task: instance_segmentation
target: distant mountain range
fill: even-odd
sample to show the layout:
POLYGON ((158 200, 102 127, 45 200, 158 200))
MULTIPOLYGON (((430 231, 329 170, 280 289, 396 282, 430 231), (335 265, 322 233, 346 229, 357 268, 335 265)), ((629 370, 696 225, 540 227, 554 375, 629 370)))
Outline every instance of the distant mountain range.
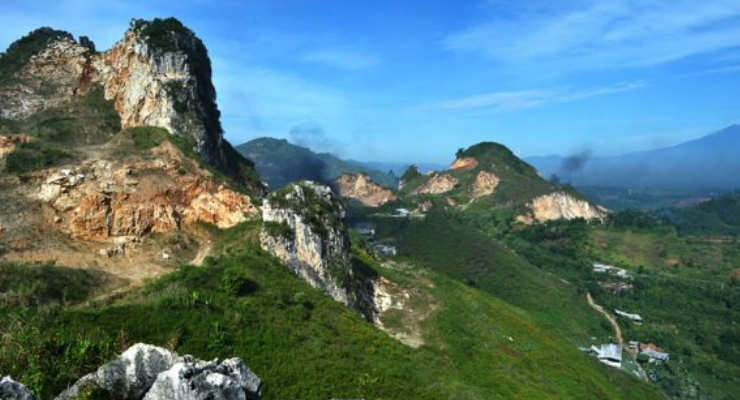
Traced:
POLYGON ((718 188, 731 189, 740 188, 740 125, 733 125, 713 134, 668 148, 625 154, 620 156, 591 158, 584 156, 567 157, 557 156, 530 157, 525 160, 536 167, 544 177, 549 178, 556 174, 562 181, 579 186, 627 187, 700 188, 718 188))
POLYGON ((292 144, 284 139, 267 138, 265 137, 252 140, 236 147, 237 151, 254 162, 258 171, 264 180, 274 189, 281 188, 290 182, 304 179, 311 180, 328 184, 333 182, 335 178, 344 173, 367 173, 375 182, 390 188, 396 188, 398 184, 398 177, 393 173, 385 172, 393 169, 389 168, 377 169, 368 164, 352 161, 346 161, 328 153, 316 153, 307 148, 292 144))

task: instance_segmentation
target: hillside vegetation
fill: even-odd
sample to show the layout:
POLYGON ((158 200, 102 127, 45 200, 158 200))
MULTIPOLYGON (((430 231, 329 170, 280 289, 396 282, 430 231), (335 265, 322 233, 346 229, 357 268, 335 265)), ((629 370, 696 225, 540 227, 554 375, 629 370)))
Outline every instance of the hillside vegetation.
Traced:
POLYGON ((392 174, 364 167, 341 159, 329 153, 314 153, 310 149, 292 144, 283 139, 259 138, 235 147, 244 156, 255 162, 258 171, 271 188, 278 189, 293 181, 306 180, 311 180, 331 185, 337 177, 345 173, 367 173, 373 181, 389 188, 395 188, 398 184, 398 178, 392 174))

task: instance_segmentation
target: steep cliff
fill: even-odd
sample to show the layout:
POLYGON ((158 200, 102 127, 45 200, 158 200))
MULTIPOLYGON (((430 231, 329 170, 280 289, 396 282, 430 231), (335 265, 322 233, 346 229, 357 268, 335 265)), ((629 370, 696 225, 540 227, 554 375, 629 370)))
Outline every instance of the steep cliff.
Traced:
POLYGON ((376 183, 364 172, 359 174, 341 174, 334 182, 334 186, 340 196, 356 200, 369 207, 378 207, 392 201, 395 201, 397 197, 394 191, 384 187, 376 183))
POLYGON ((349 251, 350 242, 344 222, 344 209, 328 187, 305 181, 290 186, 269 196, 263 203, 262 214, 264 225, 261 235, 261 243, 263 248, 280 259, 295 273, 313 286, 322 290, 330 295, 336 300, 346 305, 352 305, 355 300, 348 288, 353 275, 349 251))
POLYGON ((254 180, 253 165, 242 157, 224 140, 219 111, 216 104, 216 93, 211 80, 212 72, 207 50, 199 38, 174 18, 150 21, 133 20, 123 39, 106 52, 98 53, 89 39, 75 41, 70 34, 45 28, 35 31, 10 47, 0 67, 0 117, 9 120, 23 120, 41 112, 63 105, 77 96, 84 96, 96 87, 102 87, 106 99, 112 101, 124 128, 151 126, 163 128, 174 134, 188 139, 201 159, 257 190, 262 188, 254 180))
POLYGON ((279 258, 288 268, 311 285, 327 293, 337 301, 354 309, 369 319, 373 319, 377 309, 373 303, 373 280, 361 274, 355 269, 350 252, 350 240, 345 220, 345 212, 339 200, 328 187, 303 180, 270 195, 263 203, 262 211, 263 227, 260 238, 262 248, 279 258))

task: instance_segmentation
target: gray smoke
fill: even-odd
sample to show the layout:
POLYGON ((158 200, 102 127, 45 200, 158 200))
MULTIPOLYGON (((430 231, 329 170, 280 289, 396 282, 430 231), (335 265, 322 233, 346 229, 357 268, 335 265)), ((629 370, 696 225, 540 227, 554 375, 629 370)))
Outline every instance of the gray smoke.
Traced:
POLYGON ((326 134, 321 126, 313 123, 304 123, 293 127, 289 133, 291 140, 291 142, 297 145, 308 148, 315 152, 322 153, 330 153, 335 155, 340 154, 341 148, 342 147, 340 143, 326 134))
POLYGON ((592 151, 588 149, 575 154, 570 156, 564 159, 561 165, 561 171, 564 175, 568 176, 574 173, 579 172, 583 170, 589 160, 592 156, 592 151))

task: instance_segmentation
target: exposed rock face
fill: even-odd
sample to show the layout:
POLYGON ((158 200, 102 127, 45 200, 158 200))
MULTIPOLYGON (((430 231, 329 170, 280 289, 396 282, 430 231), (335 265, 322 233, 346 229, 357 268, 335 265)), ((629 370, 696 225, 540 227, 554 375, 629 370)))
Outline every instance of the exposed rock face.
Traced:
POLYGON ((216 360, 205 362, 189 356, 180 357, 169 350, 145 344, 137 344, 128 349, 117 359, 99 368, 96 372, 86 375, 59 396, 56 400, 69 400, 76 399, 93 389, 106 393, 113 398, 123 400, 199 400, 211 399, 218 400, 258 400, 261 393, 261 380, 237 358, 229 359, 219 364, 216 360))
POLYGON ((377 207, 397 199, 395 192, 375 183, 367 174, 361 173, 359 174, 343 174, 336 179, 334 183, 338 193, 340 196, 357 200, 366 206, 371 207, 377 207))
POLYGON ((593 205, 586 201, 578 199, 566 193, 561 192, 557 192, 535 198, 528 205, 531 211, 529 218, 526 217, 518 219, 523 222, 527 222, 533 219, 538 222, 542 222, 561 219, 571 219, 582 218, 587 220, 594 219, 602 219, 606 217, 608 211, 602 207, 593 205))
POLYGON ((328 187, 305 181, 288 187, 273 194, 263 201, 262 216, 265 226, 261 234, 261 244, 264 249, 283 261, 293 272, 313 286, 326 292, 339 302, 349 306, 355 305, 355 297, 347 288, 353 273, 350 260, 350 243, 344 219, 344 209, 328 187))
POLYGON ((175 134, 193 138, 196 143, 196 150, 205 161, 213 165, 224 166, 228 164, 224 148, 215 91, 211 81, 211 67, 207 52, 201 41, 189 30, 173 19, 150 21, 134 20, 122 40, 106 53, 95 53, 94 46, 87 39, 82 45, 67 35, 54 38, 45 48, 33 56, 16 74, 16 78, 0 90, 0 117, 8 119, 22 119, 44 110, 62 105, 76 95, 87 93, 93 85, 103 86, 106 100, 113 100, 124 127, 155 126, 164 128, 175 134))
POLYGON ((16 74, 16 78, 7 86, 0 90, 0 117, 7 119, 22 119, 43 110, 58 106, 68 101, 78 90, 80 83, 90 61, 91 53, 88 49, 76 43, 71 37, 63 36, 55 39, 45 49, 34 55, 30 59, 16 74))
POLYGON ((170 36, 166 43, 154 45, 151 37, 160 22, 150 22, 135 20, 123 39, 107 52, 94 59, 92 64, 98 75, 96 79, 104 85, 106 99, 114 101, 115 107, 121 116, 123 127, 152 126, 162 127, 175 134, 192 137, 196 140, 198 153, 210 164, 225 163, 222 145, 222 133, 215 101, 216 93, 211 81, 211 70, 207 52, 201 41, 190 31, 180 25, 166 34, 170 36))
POLYGON ((425 183, 421 187, 416 190, 418 194, 442 194, 453 190, 459 182, 457 178, 448 173, 433 173, 425 183))
POLYGON ((141 237, 149 233, 167 233, 179 230, 183 223, 204 222, 214 224, 221 228, 228 228, 256 215, 258 211, 249 197, 214 183, 209 172, 199 169, 167 141, 153 151, 157 156, 156 160, 123 163, 101 160, 83 162, 74 170, 63 170, 50 173, 42 184, 36 196, 55 210, 62 226, 73 236, 90 240, 104 240, 115 237, 141 237), (180 173, 185 169, 193 171, 186 174, 180 173))
POLYGON ((478 161, 474 158, 470 157, 462 157, 464 158, 459 158, 455 160, 451 166, 451 169, 457 171, 466 171, 474 169, 479 165, 478 161))
POLYGON ((15 150, 16 145, 30 141, 30 138, 27 136, 10 136, 0 135, 0 159, 4 158, 15 150))
POLYGON ((22 384, 18 382, 13 381, 10 377, 0 377, 0 400, 35 400, 36 398, 34 394, 27 387, 22 384))
POLYGON ((476 198, 484 196, 493 194, 498 185, 500 181, 498 177, 493 173, 485 171, 480 171, 476 176, 473 182, 470 187, 470 193, 472 197, 476 198))

